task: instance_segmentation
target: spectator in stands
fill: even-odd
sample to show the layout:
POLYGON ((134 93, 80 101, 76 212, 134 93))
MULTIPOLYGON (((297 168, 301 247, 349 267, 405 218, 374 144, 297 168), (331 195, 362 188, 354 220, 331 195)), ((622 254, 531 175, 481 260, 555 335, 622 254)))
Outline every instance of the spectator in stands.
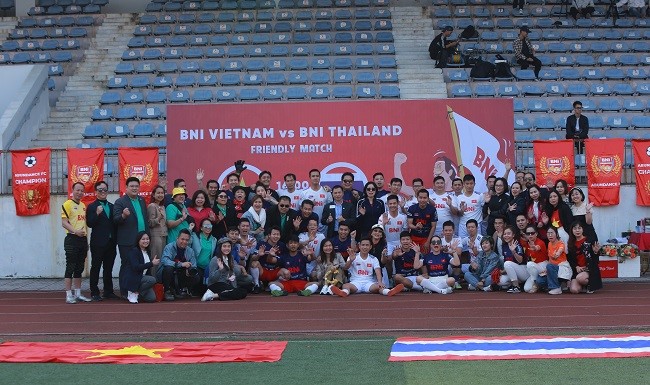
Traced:
POLYGON ((436 60, 436 68, 446 68, 447 66, 448 60, 454 49, 458 46, 459 42, 457 41, 449 41, 448 39, 453 30, 453 26, 445 26, 440 34, 437 35, 430 44, 429 51, 431 59, 436 60))
POLYGON ((296 189, 296 175, 292 173, 284 174, 284 184, 286 188, 277 190, 279 197, 285 196, 289 197, 291 204, 291 209, 297 210, 302 200, 302 191, 296 189))
POLYGON ((155 302, 156 298, 153 288, 156 280, 151 271, 153 267, 160 265, 160 255, 154 255, 151 258, 150 248, 150 238, 148 232, 141 232, 137 234, 136 241, 137 246, 132 249, 127 259, 124 279, 128 293, 127 298, 130 303, 138 303, 139 298, 145 302, 155 302))
POLYGON ((575 144, 576 149, 579 154, 582 154, 584 149, 584 139, 588 139, 589 123, 588 118, 582 114, 583 104, 579 101, 574 101, 573 106, 574 112, 575 113, 566 118, 566 139, 573 139, 575 144))
POLYGON ((534 74, 538 79, 542 64, 540 60, 533 55, 535 55, 535 51, 528 37, 530 30, 527 26, 522 26, 520 29, 518 38, 514 41, 513 46, 517 63, 521 65, 521 69, 527 69, 531 64, 534 68, 534 74))
MULTIPOLYGON (((164 203, 165 189, 161 186, 157 184, 152 191, 150 197, 151 202, 147 207, 148 222, 150 231, 150 245, 151 255, 162 256, 162 252, 166 244, 168 232, 166 221, 166 213, 164 203)), ((155 276, 158 265, 154 265, 152 268, 152 275, 155 276)))
POLYGON ((583 18, 591 18, 591 17, 595 10, 594 4, 594 0, 572 0, 572 4, 568 13, 577 21, 579 13, 583 18))
POLYGON ((232 244, 230 240, 226 239, 221 239, 218 243, 218 248, 217 252, 210 262, 209 269, 208 288, 200 301, 210 301, 216 298, 220 300, 235 300, 244 299, 247 295, 247 290, 238 286, 238 282, 240 282, 242 277, 246 275, 245 270, 238 264, 234 260, 232 253, 232 244))
POLYGON ((647 8, 644 0, 621 0, 615 5, 619 10, 619 14, 623 6, 627 4, 628 14, 634 17, 641 18, 645 17, 647 8))
POLYGON ((84 187, 83 183, 77 182, 72 185, 72 198, 64 202, 61 213, 61 220, 62 226, 67 232, 64 242, 64 247, 66 258, 66 267, 64 275, 64 282, 66 294, 66 303, 73 304, 79 301, 84 302, 90 302, 91 300, 81 294, 81 275, 83 271, 88 248, 86 221, 86 209, 85 205, 81 200, 84 194, 84 187))
POLYGON ((126 181, 126 194, 115 201, 114 206, 113 220, 117 226, 117 243, 121 261, 120 271, 119 275, 120 279, 120 290, 123 297, 127 295, 123 280, 123 273, 130 250, 136 246, 136 239, 138 232, 149 231, 149 223, 147 220, 147 209, 146 204, 143 198, 139 196, 140 184, 140 180, 136 177, 129 177, 126 181))
POLYGON ((95 183, 96 200, 88 205, 87 214, 87 226, 93 229, 91 234, 90 245, 92 259, 90 273, 90 281, 91 297, 93 301, 102 301, 98 285, 100 269, 103 267, 103 280, 104 298, 117 298, 113 291, 113 280, 112 276, 114 262, 116 257, 116 227, 112 220, 113 204, 107 201, 108 187, 106 181, 99 181, 95 183))
MULTIPOLYGON (((208 219, 212 223, 216 223, 216 216, 212 209, 208 204, 208 197, 207 193, 202 190, 197 190, 193 195, 191 202, 188 208, 188 215, 191 216, 196 224, 200 224, 204 219, 208 219)), ((195 232, 199 233, 201 229, 196 227, 195 232)))
POLYGON ((526 214, 529 224, 535 226, 538 231, 538 235, 541 239, 546 240, 546 232, 545 230, 546 226, 543 221, 543 217, 545 216, 546 205, 546 201, 542 198, 539 186, 533 184, 528 190, 528 199, 526 207, 526 214))
POLYGON ((523 8, 525 4, 525 0, 513 0, 513 14, 515 9, 518 9, 518 13, 521 14, 523 14, 523 8))
POLYGON ((162 268, 158 268, 158 281, 162 281, 165 289, 165 301, 172 301, 176 298, 185 298, 190 295, 188 288, 194 287, 198 281, 198 273, 194 251, 188 246, 191 238, 190 229, 182 229, 178 234, 177 238, 166 246, 163 251, 162 260, 162 268))

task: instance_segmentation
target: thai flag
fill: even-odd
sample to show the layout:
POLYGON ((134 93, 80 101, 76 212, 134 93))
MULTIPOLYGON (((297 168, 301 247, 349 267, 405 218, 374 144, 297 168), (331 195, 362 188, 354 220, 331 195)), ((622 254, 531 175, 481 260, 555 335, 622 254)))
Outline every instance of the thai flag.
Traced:
POLYGON ((390 356, 389 361, 455 360, 501 360, 524 359, 575 358, 613 358, 650 356, 650 333, 595 336, 539 336, 471 337, 440 338, 432 339, 408 338, 399 338, 393 345, 390 356))

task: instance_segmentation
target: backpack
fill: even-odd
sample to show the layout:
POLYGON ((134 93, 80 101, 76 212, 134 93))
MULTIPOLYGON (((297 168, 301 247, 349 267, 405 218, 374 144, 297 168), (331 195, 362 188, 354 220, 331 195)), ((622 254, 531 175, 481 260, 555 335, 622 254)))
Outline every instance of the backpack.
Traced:
POLYGON ((502 78, 514 78, 514 76, 512 72, 511 71, 510 66, 506 60, 497 60, 496 63, 495 77, 502 78))
POLYGON ((430 58, 434 60, 438 60, 441 50, 441 48, 439 44, 437 44, 435 39, 430 43, 429 48, 429 50, 430 58))
POLYGON ((470 73, 470 77, 475 78, 491 78, 495 76, 495 67, 492 63, 485 61, 479 59, 471 70, 470 73))

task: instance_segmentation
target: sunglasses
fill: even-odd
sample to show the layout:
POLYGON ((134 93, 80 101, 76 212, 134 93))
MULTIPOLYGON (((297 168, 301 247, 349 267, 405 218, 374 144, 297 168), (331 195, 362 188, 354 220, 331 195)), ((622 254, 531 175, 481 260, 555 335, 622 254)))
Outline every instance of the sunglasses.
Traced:
POLYGON ((432 245, 442 245, 442 242, 441 241, 433 240, 431 242, 432 245))
POLYGON ((109 190, 106 188, 99 188, 95 190, 98 192, 106 192, 109 190))
POLYGON ((529 235, 534 235, 538 233, 534 232, 527 232, 524 234, 529 235))
POLYGON ((287 208, 291 206, 287 204, 286 204, 279 204, 278 206, 281 208, 287 208))

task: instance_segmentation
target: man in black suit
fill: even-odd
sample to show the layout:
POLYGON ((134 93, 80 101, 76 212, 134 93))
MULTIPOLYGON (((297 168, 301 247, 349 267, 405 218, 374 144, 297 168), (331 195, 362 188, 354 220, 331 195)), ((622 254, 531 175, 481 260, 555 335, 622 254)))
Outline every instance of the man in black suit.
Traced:
POLYGON ((277 205, 267 210, 267 217, 265 225, 265 232, 270 230, 275 226, 279 227, 281 231, 281 241, 286 243, 294 231, 293 222, 298 214, 295 210, 291 209, 291 198, 287 196, 281 196, 277 205))
POLYGON ((107 299, 114 299, 119 298, 114 294, 113 287, 112 274, 114 263, 116 256, 116 226, 113 221, 112 215, 114 211, 114 205, 107 201, 108 187, 106 181, 97 181, 94 186, 97 199, 93 202, 89 204, 87 211, 87 225, 92 229, 90 241, 90 249, 92 258, 90 272, 90 284, 91 296, 93 301, 101 301, 102 299, 98 285, 100 269, 103 267, 103 297, 107 299))
POLYGON ((320 223, 327 226, 326 238, 332 238, 337 232, 339 223, 345 221, 351 225, 356 217, 355 206, 351 203, 344 202, 343 197, 344 194, 343 189, 340 185, 337 185, 332 188, 332 193, 333 201, 325 205, 320 223))
POLYGON ((574 114, 569 116, 566 121, 566 139, 573 139, 576 147, 577 153, 582 154, 584 147, 584 139, 588 139, 589 122, 587 117, 582 114, 582 103, 576 100, 573 104, 574 114))
POLYGON ((135 247, 136 237, 139 231, 148 231, 148 225, 146 209, 146 204, 143 198, 138 195, 140 188, 140 182, 138 178, 134 177, 129 177, 126 181, 126 194, 115 201, 114 208, 113 220, 117 227, 117 234, 116 239, 121 260, 120 275, 120 290, 123 297, 127 296, 123 282, 123 274, 130 249, 135 247))

